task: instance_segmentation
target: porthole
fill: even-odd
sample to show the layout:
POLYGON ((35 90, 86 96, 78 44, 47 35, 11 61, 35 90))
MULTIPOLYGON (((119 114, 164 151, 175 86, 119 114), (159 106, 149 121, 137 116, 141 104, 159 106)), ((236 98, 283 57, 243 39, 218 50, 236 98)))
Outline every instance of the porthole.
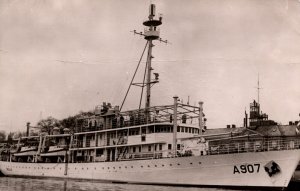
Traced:
POLYGON ((154 166, 157 167, 157 165, 154 166))
POLYGON ((108 166, 107 169, 110 169, 108 166))
POLYGON ((115 167, 112 168, 115 169, 115 167))
POLYGON ((172 164, 169 165, 172 166, 172 164))
POLYGON ((127 168, 127 166, 124 167, 127 168))
POLYGON ((201 162, 198 163, 201 164, 201 162))
POLYGON ((133 166, 130 167, 133 168, 133 166))
POLYGON ((162 164, 162 167, 164 167, 164 164, 162 164))
POLYGON ((140 167, 143 168, 143 166, 140 167))
POLYGON ((180 164, 181 163, 176 164, 179 166, 180 164))
POLYGON ((193 163, 190 163, 190 165, 193 165, 193 163))
POLYGON ((150 165, 147 166, 150 168, 150 165))
POLYGON ((118 168, 121 169, 121 167, 118 168))

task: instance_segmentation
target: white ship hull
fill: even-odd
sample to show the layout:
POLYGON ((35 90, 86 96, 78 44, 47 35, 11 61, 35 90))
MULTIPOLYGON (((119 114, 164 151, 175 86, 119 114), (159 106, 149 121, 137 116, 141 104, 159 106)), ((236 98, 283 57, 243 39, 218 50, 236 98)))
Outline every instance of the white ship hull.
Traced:
POLYGON ((287 150, 285 151, 277 151, 246 153, 242 153, 219 155, 209 155, 198 157, 185 157, 130 161, 114 162, 82 163, 71 163, 67 164, 67 174, 66 172, 66 163, 30 163, 8 162, 1 161, 1 170, 4 175, 9 176, 48 177, 83 179, 97 180, 115 182, 135 183, 144 184, 181 185, 191 186, 234 187, 259 187, 282 188, 287 187, 299 161, 300 157, 300 150, 287 150), (272 161, 279 165, 280 172, 270 176, 266 171, 264 166, 272 161), (244 169, 240 165, 248 167, 244 169))

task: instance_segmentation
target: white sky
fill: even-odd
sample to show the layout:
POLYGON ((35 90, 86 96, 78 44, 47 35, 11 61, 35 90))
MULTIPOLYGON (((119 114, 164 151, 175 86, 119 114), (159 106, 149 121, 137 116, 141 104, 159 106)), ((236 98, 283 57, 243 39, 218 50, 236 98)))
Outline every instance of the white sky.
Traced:
MULTIPOLYGON (((253 99, 257 98, 256 86, 258 72, 262 88, 260 98, 263 111, 269 114, 269 117, 284 124, 291 120, 299 120, 300 103, 300 2, 295 0, 271 0, 267 1, 255 0, 164 0, 155 2, 158 13, 163 13, 163 23, 161 27, 161 37, 170 41, 170 46, 155 42, 153 67, 160 75, 160 83, 152 88, 152 105, 171 104, 176 94, 186 102, 189 95, 192 105, 200 100, 204 101, 204 110, 208 119, 208 128, 224 127, 228 124, 242 125, 245 109, 253 99)), ((34 124, 42 117, 52 116, 59 119, 84 111, 90 110, 104 101, 120 105, 145 43, 142 37, 131 34, 131 30, 143 31, 142 21, 148 17, 148 8, 150 1, 132 0, 41 0, 0 0, 0 130, 12 131, 24 130, 27 120, 34 124), (61 63, 57 60, 70 61, 61 63)), ((133 88, 124 109, 138 108, 139 89, 133 88)))

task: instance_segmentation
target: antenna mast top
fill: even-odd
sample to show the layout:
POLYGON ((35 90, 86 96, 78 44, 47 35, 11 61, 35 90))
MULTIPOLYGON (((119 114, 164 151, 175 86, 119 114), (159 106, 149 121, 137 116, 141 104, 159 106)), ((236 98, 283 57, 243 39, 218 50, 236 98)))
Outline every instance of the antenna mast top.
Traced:
POLYGON ((259 98, 260 96, 260 90, 261 88, 260 87, 259 74, 258 72, 258 76, 257 87, 258 98, 257 96, 258 99, 257 101, 259 105, 260 102, 259 98))

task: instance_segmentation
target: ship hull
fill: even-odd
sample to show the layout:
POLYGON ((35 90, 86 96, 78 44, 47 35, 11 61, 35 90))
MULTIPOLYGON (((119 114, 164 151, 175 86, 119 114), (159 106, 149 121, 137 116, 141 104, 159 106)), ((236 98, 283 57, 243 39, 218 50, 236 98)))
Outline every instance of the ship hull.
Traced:
POLYGON ((269 188, 283 188, 287 187, 299 161, 300 157, 300 150, 287 150, 285 151, 277 151, 246 153, 242 153, 219 155, 209 155, 197 157, 185 157, 141 160, 112 162, 78 163, 30 163, 8 162, 1 161, 0 167, 3 174, 8 176, 45 177, 84 179, 124 183, 147 184, 172 185, 189 186, 218 187, 243 187, 256 188, 260 187, 269 188), (273 162, 276 163, 278 171, 270 176, 266 169, 273 162))

